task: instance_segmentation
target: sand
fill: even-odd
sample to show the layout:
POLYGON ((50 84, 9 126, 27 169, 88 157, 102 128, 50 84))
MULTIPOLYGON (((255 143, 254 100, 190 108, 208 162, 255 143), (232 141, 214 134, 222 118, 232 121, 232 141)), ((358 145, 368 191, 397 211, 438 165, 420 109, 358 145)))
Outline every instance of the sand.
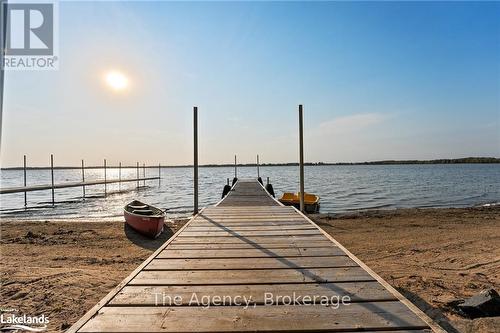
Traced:
POLYGON ((443 327, 451 332, 500 332, 500 317, 469 320, 457 316, 449 305, 452 301, 472 296, 481 290, 493 287, 500 292, 500 206, 487 208, 443 209, 403 209, 391 211, 373 211, 355 214, 331 216, 319 215, 312 217, 320 226, 404 295, 433 318, 443 327))
MULTIPOLYGON (((345 215, 318 215, 312 216, 322 227, 378 273, 451 332, 500 332, 500 317, 470 320, 459 317, 447 305, 450 301, 466 297, 488 287, 500 288, 500 207, 485 208, 449 209, 404 209, 393 211, 375 211, 345 215)), ((47 221, 3 221, 0 228, 0 249, 2 257, 1 279, 2 285, 0 299, 2 309, 13 308, 29 315, 45 315, 49 317, 49 332, 62 332, 77 320, 121 281, 184 224, 185 220, 174 221, 159 239, 152 241, 137 234, 125 226, 123 222, 47 221)))
POLYGON ((10 221, 2 221, 0 247, 3 262, 0 276, 2 283, 0 299, 2 308, 16 309, 28 315, 38 315, 45 314, 49 319, 48 332, 61 332, 69 327, 128 275, 185 223, 185 220, 167 224, 169 228, 157 239, 153 241, 136 233, 122 222, 43 221, 30 222, 10 221))

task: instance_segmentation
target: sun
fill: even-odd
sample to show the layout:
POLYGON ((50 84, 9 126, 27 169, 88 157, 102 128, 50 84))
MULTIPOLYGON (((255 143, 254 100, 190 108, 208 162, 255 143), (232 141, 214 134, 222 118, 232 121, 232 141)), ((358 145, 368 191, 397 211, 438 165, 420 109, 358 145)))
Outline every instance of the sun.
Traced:
POLYGON ((118 71, 109 71, 105 76, 105 80, 106 82, 109 87, 116 91, 122 91, 126 89, 129 85, 129 79, 122 73, 118 71))

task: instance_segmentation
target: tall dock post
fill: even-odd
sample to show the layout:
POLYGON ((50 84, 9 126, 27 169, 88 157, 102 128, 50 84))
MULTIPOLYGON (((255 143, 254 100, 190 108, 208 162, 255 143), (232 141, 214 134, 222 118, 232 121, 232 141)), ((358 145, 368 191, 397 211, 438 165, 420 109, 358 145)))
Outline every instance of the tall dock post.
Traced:
POLYGON ((303 105, 299 105, 299 167, 300 189, 300 211, 304 213, 304 163, 303 140, 303 105))
POLYGON ((107 192, 107 183, 106 185, 107 180, 106 159, 104 159, 104 194, 106 198, 107 192))
POLYGON ((137 170, 136 174, 137 178, 137 188, 138 190, 140 186, 139 175, 139 162, 137 162, 137 167, 136 172, 137 170))
MULTIPOLYGON (((26 156, 25 154, 23 158, 23 162, 24 168, 23 166, 24 174, 24 186, 26 189, 27 183, 27 161, 26 156)), ((24 195, 24 205, 26 209, 27 207, 27 193, 25 190, 24 195)))
POLYGON ((145 188, 146 184, 146 179, 145 181, 146 175, 146 167, 144 162, 143 165, 143 185, 145 188))
MULTIPOLYGON (((85 176, 84 165, 84 161, 82 158, 81 163, 82 179, 82 184, 86 183, 85 182, 85 176)), ((83 192, 83 198, 84 200, 86 195, 85 190, 85 185, 82 186, 83 192)))
POLYGON ((119 171, 118 169, 119 173, 119 191, 121 191, 121 162, 119 162, 119 171))
POLYGON ((257 174, 258 178, 260 177, 259 162, 259 156, 257 153, 257 174))
POLYGON ((234 177, 237 178, 237 155, 234 155, 234 177))
POLYGON ((52 206, 55 206, 55 197, 54 180, 54 163, 53 154, 50 155, 51 169, 51 180, 52 202, 52 206))
POLYGON ((194 214, 198 214, 198 118, 197 120, 198 114, 198 108, 195 106, 193 109, 193 125, 194 135, 193 139, 194 139, 194 175, 193 174, 194 182, 194 214))
POLYGON ((161 184, 161 164, 159 164, 158 167, 158 186, 162 185, 161 184))

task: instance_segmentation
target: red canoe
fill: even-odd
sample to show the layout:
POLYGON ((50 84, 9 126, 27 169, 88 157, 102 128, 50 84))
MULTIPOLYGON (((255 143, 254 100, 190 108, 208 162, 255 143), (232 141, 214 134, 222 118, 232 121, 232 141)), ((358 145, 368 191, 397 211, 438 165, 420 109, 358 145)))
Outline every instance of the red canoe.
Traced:
POLYGON ((155 238, 159 236, 163 230, 165 214, 161 209, 148 205, 136 200, 135 200, 124 206, 124 215, 126 223, 136 231, 151 238, 155 238))

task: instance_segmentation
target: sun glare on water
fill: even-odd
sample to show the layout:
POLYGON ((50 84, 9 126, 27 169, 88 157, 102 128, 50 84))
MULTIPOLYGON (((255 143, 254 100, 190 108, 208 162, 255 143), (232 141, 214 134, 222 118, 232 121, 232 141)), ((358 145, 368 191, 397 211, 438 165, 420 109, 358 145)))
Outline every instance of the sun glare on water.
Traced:
POLYGON ((117 71, 111 71, 106 74, 105 79, 106 82, 108 86, 112 89, 116 91, 122 91, 126 89, 129 85, 129 81, 127 77, 122 73, 117 71))

